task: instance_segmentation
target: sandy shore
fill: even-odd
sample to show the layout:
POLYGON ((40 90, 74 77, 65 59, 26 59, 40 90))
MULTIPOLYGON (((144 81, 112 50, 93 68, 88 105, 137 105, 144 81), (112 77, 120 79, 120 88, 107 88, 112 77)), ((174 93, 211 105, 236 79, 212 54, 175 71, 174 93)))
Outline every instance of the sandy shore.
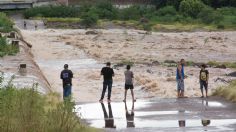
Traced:
MULTIPOLYGON (((153 33, 150 35, 146 35, 143 31, 131 30, 98 30, 98 33, 86 35, 86 30, 61 30, 47 29, 43 30, 33 31, 21 30, 26 40, 33 45, 32 50, 35 59, 56 92, 62 92, 61 83, 59 76, 65 62, 68 63, 75 75, 73 82, 73 95, 76 101, 87 102, 98 101, 102 88, 102 78, 100 75, 100 71, 106 61, 119 62, 126 60, 142 63, 151 63, 155 61, 161 62, 167 60, 173 60, 177 61, 182 58, 184 58, 189 61, 199 62, 218 61, 225 61, 236 62, 236 32, 206 32, 184 33, 153 33)), ((133 68, 135 76, 135 90, 136 98, 140 99, 156 97, 166 97, 171 98, 176 96, 175 67, 170 67, 140 64, 136 64, 133 68)), ((186 85, 186 95, 190 97, 200 96, 200 93, 198 81, 199 68, 195 67, 186 67, 185 71, 188 77, 185 81, 186 85)), ((224 75, 233 71, 233 69, 223 69, 209 68, 210 76, 209 88, 210 92, 215 90, 217 87, 228 84, 218 80, 222 78, 226 80, 234 79, 224 75)), ((123 99, 124 76, 123 73, 125 69, 124 67, 119 67, 114 70, 116 75, 114 79, 112 98, 112 100, 119 101, 123 99)))

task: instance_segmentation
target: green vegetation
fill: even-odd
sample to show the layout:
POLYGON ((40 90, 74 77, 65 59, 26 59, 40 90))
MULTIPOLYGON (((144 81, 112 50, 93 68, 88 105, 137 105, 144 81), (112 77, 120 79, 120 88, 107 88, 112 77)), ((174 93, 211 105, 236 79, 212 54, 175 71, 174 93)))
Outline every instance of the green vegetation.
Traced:
POLYGON ((37 87, 37 84, 33 85, 33 87, 29 89, 23 88, 25 89, 16 89, 11 83, 13 78, 9 81, 7 86, 2 86, 3 77, 1 75, 0 80, 0 131, 3 132, 16 132, 14 131, 21 132, 72 132, 87 131, 89 132, 96 131, 91 128, 86 127, 80 123, 79 117, 77 117, 73 111, 74 107, 74 103, 69 101, 61 102, 60 103, 58 98, 55 94, 43 95, 36 91, 37 87))
POLYGON ((0 32, 9 32, 13 30, 13 22, 7 17, 5 13, 1 13, 0 11, 0 32))
POLYGON ((121 61, 115 64, 114 67, 114 68, 118 67, 122 67, 128 65, 133 66, 135 63, 131 61, 127 60, 121 60, 121 61))
POLYGON ((223 67, 232 68, 236 68, 236 62, 221 62, 211 61, 206 64, 214 67, 223 67))
POLYGON ((227 99, 228 100, 235 102, 236 102, 236 82, 235 80, 231 82, 229 86, 223 87, 221 87, 217 89, 216 90, 213 94, 215 96, 221 96, 227 99))
POLYGON ((11 45, 7 43, 6 37, 0 37, 0 57, 2 57, 6 55, 14 55, 19 52, 19 48, 17 46, 11 45))
POLYGON ((222 30, 220 29, 235 30, 236 28, 236 9, 234 4, 230 4, 226 2, 221 2, 227 0, 215 1, 223 5, 222 6, 216 5, 210 0, 153 0, 153 6, 143 5, 135 5, 125 8, 118 8, 114 6, 110 0, 99 0, 95 2, 91 2, 87 1, 83 3, 78 7, 71 6, 67 7, 63 6, 56 6, 38 7, 26 10, 24 14, 26 18, 41 16, 42 17, 58 17, 68 19, 68 17, 77 18, 81 18, 80 24, 86 27, 90 27, 96 25, 99 20, 120 21, 124 21, 123 25, 128 27, 131 25, 124 25, 126 24, 131 24, 126 21, 132 21, 131 27, 140 29, 144 29, 148 31, 153 30, 155 31, 164 30, 168 31, 171 30, 189 31, 197 29, 210 30, 222 30))
POLYGON ((24 12, 24 16, 27 18, 36 17, 63 17, 61 18, 70 17, 77 17, 79 16, 79 12, 78 8, 67 6, 40 6, 42 7, 37 7, 28 9, 24 12))

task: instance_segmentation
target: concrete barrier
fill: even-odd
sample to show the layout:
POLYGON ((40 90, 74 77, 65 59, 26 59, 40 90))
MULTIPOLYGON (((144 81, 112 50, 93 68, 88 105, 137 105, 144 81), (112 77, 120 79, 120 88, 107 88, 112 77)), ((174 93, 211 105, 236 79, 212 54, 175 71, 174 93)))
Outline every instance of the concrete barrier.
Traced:
POLYGON ((20 64, 19 69, 19 74, 23 76, 26 76, 27 74, 27 65, 25 64, 20 64))
POLYGON ((19 40, 12 40, 12 46, 17 48, 18 50, 19 48, 19 40))

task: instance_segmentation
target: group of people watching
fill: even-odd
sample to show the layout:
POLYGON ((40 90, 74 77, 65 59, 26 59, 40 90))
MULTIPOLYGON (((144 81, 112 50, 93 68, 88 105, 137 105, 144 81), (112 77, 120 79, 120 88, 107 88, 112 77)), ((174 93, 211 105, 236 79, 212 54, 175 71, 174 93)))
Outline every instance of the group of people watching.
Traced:
MULTIPOLYGON (((107 88, 108 90, 108 95, 107 99, 108 103, 111 102, 111 94, 112 90, 113 78, 115 75, 114 71, 111 67, 111 63, 107 62, 105 67, 103 67, 101 71, 101 75, 103 76, 103 87, 101 96, 99 102, 101 102, 102 104, 107 88)), ((177 90, 177 96, 178 98, 182 98, 186 97, 184 94, 184 80, 186 77, 184 72, 184 68, 186 64, 184 59, 181 59, 177 64, 176 72, 177 90)), ((68 69, 68 64, 64 64, 64 69, 61 73, 60 78, 62 79, 63 85, 63 97, 64 99, 71 96, 71 91, 73 74, 71 70, 68 69)), ((124 85, 124 89, 125 89, 123 102, 126 102, 127 91, 130 89, 132 97, 132 101, 135 102, 136 100, 134 97, 134 91, 133 93, 134 86, 133 82, 134 76, 133 72, 131 71, 131 67, 132 66, 128 65, 126 67, 126 71, 124 71, 125 81, 124 85)), ((205 90, 205 97, 208 97, 208 87, 209 73, 207 69, 206 71, 206 66, 207 65, 203 64, 200 71, 199 76, 200 89, 202 94, 202 99, 204 96, 204 88, 205 90)))

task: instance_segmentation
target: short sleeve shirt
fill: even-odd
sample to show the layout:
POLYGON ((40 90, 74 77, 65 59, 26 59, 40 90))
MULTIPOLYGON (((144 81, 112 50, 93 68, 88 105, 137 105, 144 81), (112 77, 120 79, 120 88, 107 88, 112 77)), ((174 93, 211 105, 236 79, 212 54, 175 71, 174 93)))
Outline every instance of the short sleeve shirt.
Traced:
POLYGON ((132 71, 127 70, 127 71, 124 72, 125 76, 125 84, 132 85, 133 83, 133 78, 134 76, 132 71))
POLYGON ((112 68, 108 67, 103 67, 101 71, 101 75, 103 75, 104 81, 107 80, 112 80, 112 78, 114 74, 114 72, 112 68))

